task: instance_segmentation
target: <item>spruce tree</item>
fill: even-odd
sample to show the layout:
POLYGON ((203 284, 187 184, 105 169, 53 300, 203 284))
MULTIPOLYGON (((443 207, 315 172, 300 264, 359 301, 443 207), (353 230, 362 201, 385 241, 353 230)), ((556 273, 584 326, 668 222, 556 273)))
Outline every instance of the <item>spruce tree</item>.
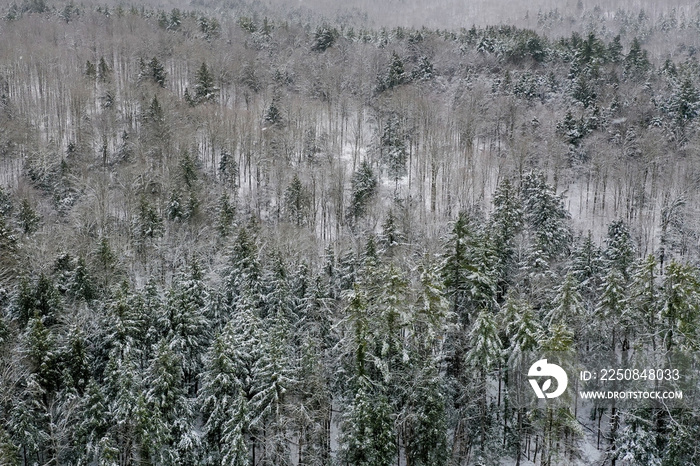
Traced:
POLYGON ((355 223, 360 217, 364 216, 370 203, 377 193, 378 181, 372 169, 367 161, 363 161, 357 171, 353 174, 351 182, 352 192, 349 210, 349 215, 355 223))
POLYGON ((215 93, 217 90, 214 85, 214 79, 207 65, 203 62, 201 66, 195 74, 195 79, 196 83, 194 89, 195 93, 193 98, 195 103, 205 103, 214 101, 216 97, 215 93))

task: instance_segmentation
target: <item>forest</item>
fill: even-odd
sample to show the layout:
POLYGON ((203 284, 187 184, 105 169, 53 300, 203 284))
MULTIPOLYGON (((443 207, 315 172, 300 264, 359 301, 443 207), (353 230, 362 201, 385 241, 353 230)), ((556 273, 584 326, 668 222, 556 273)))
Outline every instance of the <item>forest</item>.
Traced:
MULTIPOLYGON (((349 0, 341 10, 329 2, 218 0, 154 2, 20 0, 0 5, 0 465, 454 466, 687 466, 700 464, 700 26, 700 3, 569 0, 561 3, 437 2, 349 0), (683 399, 583 400, 579 395, 579 370, 629 368, 680 371, 681 381, 666 388, 683 391, 683 399), (546 357, 569 370, 569 390, 557 399, 537 400, 528 381, 528 367, 546 357)), ((664 384, 645 377, 634 388, 657 390, 664 384)))

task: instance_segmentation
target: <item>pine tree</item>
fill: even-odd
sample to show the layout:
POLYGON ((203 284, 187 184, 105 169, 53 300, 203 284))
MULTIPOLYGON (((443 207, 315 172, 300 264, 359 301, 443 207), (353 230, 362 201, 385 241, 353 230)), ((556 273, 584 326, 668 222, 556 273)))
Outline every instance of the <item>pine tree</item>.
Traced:
POLYGON ((103 57, 101 57, 97 67, 97 77, 103 82, 108 81, 111 75, 111 71, 112 71, 103 57))
POLYGON ((150 204, 145 197, 141 197, 139 204, 139 209, 136 217, 133 223, 133 230, 134 240, 138 249, 144 253, 147 242, 159 237, 163 235, 163 226, 162 219, 156 210, 150 204))
POLYGON ((284 210, 287 220, 299 226, 305 225, 309 220, 311 208, 311 198, 306 187, 301 182, 297 174, 295 174, 290 184, 285 191, 284 196, 284 210))
POLYGON ((552 304, 552 308, 547 315, 547 321, 550 326, 563 323, 578 330, 581 326, 582 320, 585 314, 580 293, 578 291, 578 283, 571 273, 568 273, 565 278, 561 286, 557 289, 556 296, 552 304))
POLYGON ((82 299, 86 301, 91 301, 97 297, 97 290, 88 270, 84 258, 80 257, 77 261, 76 267, 72 274, 71 281, 69 284, 69 289, 72 295, 79 299, 82 299))
POLYGON ((405 410, 407 411, 405 433, 406 441, 406 456, 411 465, 420 466, 435 466, 446 465, 448 460, 447 433, 447 419, 445 391, 441 384, 441 378, 436 367, 430 364, 431 360, 428 360, 425 368, 417 372, 413 379, 415 383, 408 393, 405 410))
POLYGON ((215 93, 217 90, 214 85, 214 79, 205 62, 203 62, 201 67, 197 71, 195 75, 196 84, 195 85, 195 94, 193 98, 195 103, 205 103, 214 101, 216 97, 215 93))
POLYGON ((141 69, 139 77, 141 79, 148 79, 164 89, 167 74, 163 65, 155 55, 148 63, 149 64, 144 63, 143 59, 140 59, 140 67, 141 69))
POLYGON ((234 226, 234 222, 236 211, 235 205, 232 204, 227 193, 225 192, 221 194, 218 203, 218 211, 216 228, 221 238, 225 238, 229 236, 231 230, 234 226))
POLYGON ((246 295, 240 302, 236 310, 235 319, 230 320, 215 339, 210 349, 203 377, 203 385, 199 396, 204 425, 203 430, 208 447, 206 451, 207 463, 217 464, 225 457, 234 464, 242 462, 243 452, 255 447, 251 435, 252 421, 248 406, 249 402, 255 397, 258 361, 261 356, 261 337, 259 320, 255 315, 250 296, 246 295))
POLYGON ((547 184, 543 174, 529 173, 524 178, 521 185, 525 222, 533 238, 530 246, 533 259, 542 258, 545 262, 553 259, 568 251, 571 239, 571 233, 569 223, 570 215, 564 206, 561 197, 557 195, 552 187, 547 184))
POLYGON ((391 408, 385 395, 368 380, 364 377, 360 377, 356 382, 358 387, 350 403, 344 418, 341 445, 341 457, 349 464, 360 466, 389 466, 395 463, 396 448, 391 408))
POLYGON ((631 235, 628 228, 622 220, 618 220, 612 222, 608 227, 608 232, 606 240, 606 248, 604 252, 605 261, 608 268, 615 268, 620 272, 625 280, 629 280, 630 269, 634 260, 635 248, 631 235))
POLYGON ((507 178, 499 184, 494 194, 493 204, 494 208, 490 218, 489 233, 492 237, 494 252, 497 261, 498 283, 498 297, 504 297, 507 290, 508 283, 516 267, 516 237, 520 232, 523 226, 523 214, 522 205, 516 191, 507 178))
POLYGON ((389 177, 397 184, 399 179, 406 175, 406 165, 408 155, 406 145, 406 137, 397 114, 392 113, 385 123, 380 139, 382 159, 387 169, 389 177))
POLYGON ((700 280, 697 273, 697 269, 689 265, 673 261, 667 268, 664 283, 664 305, 661 315, 664 320, 664 334, 663 339, 667 350, 671 350, 675 345, 685 349, 697 350, 700 346, 700 337, 698 329, 700 322, 700 280))
POLYGON ((388 69, 385 76, 380 77, 378 86, 377 87, 380 92, 384 91, 408 82, 409 77, 405 71, 403 62, 399 55, 394 51, 392 54, 388 69))
POLYGON ((25 198, 22 200, 18 214, 19 225, 25 235, 29 236, 36 232, 41 218, 30 204, 29 200, 25 198))
POLYGON ((638 425, 634 427, 629 427, 624 430, 615 441, 614 458, 619 461, 624 466, 661 466, 663 462, 657 447, 657 442, 653 433, 649 432, 642 425, 638 425))
POLYGON ((317 28, 314 34, 314 40, 310 50, 317 52, 325 52, 328 48, 332 47, 336 39, 339 35, 338 31, 334 28, 325 25, 317 28))
POLYGON ((644 336, 644 341, 652 343, 652 348, 656 350, 657 334, 659 320, 659 315, 662 305, 660 301, 661 287, 657 282, 658 276, 658 263, 653 255, 649 255, 636 264, 629 289, 629 296, 630 305, 628 309, 629 314, 624 320, 635 324, 634 328, 644 336))
POLYGON ((78 460, 88 464, 97 461, 101 455, 100 447, 101 441, 107 433, 109 426, 109 417, 107 403, 101 388, 94 379, 89 381, 84 394, 80 402, 82 416, 75 427, 76 443, 79 447, 77 454, 78 460))
POLYGON ((600 248, 593 242, 590 229, 585 238, 580 238, 573 253, 573 257, 571 262, 570 271, 579 284, 579 288, 584 299, 591 299, 596 292, 600 284, 604 264, 600 248))
POLYGON ((382 226, 382 232, 380 236, 380 240, 384 251, 387 255, 391 256, 393 252, 405 239, 397 224, 397 220, 392 211, 390 209, 382 226))
POLYGON ((0 283, 10 282, 10 280, 14 281, 17 275, 17 268, 19 264, 18 248, 17 241, 18 239, 11 229, 6 223, 2 215, 0 215, 0 283))
POLYGON ((267 126, 273 126, 282 123, 282 115, 278 107, 278 104, 274 98, 267 108, 263 116, 263 120, 267 126))
POLYGON ((482 310, 476 318, 468 337, 469 349, 466 354, 465 362, 475 376, 471 384, 468 388, 467 393, 474 393, 478 400, 475 408, 478 412, 478 427, 474 426, 473 436, 478 436, 479 449, 476 455, 483 456, 489 448, 487 447, 489 428, 492 424, 490 411, 488 407, 488 378, 496 369, 500 369, 503 363, 503 345, 499 335, 494 316, 490 310, 482 310))
POLYGON ((484 376, 500 364, 503 356, 502 347, 502 343, 500 339, 493 314, 489 311, 480 311, 475 321, 469 334, 470 349, 466 356, 468 364, 482 371, 484 376))
POLYGON ((95 79, 97 76, 97 71, 95 65, 89 60, 86 61, 85 71, 85 75, 89 78, 95 79))
POLYGON ((240 300, 259 300, 261 268, 257 256, 258 252, 255 240, 246 228, 240 228, 237 236, 232 247, 230 265, 224 277, 223 290, 223 305, 228 308, 224 311, 227 315, 233 315, 240 300))
POLYGON ((294 384, 289 356, 293 352, 290 344, 289 323, 284 308, 278 307, 276 313, 269 315, 264 322, 265 326, 261 333, 262 346, 260 356, 255 367, 256 377, 254 381, 255 395, 251 398, 250 409, 252 426, 263 433, 261 440, 263 451, 262 461, 272 464, 281 464, 289 455, 287 433, 284 427, 289 422, 285 404, 286 393, 294 384))
POLYGON ((367 161, 363 161, 358 170, 353 174, 351 182, 352 188, 352 193, 349 211, 349 215, 355 222, 367 212, 368 205, 377 194, 378 182, 372 169, 367 161))
POLYGON ((502 327, 505 328, 505 334, 509 344, 506 352, 509 364, 513 367, 518 367, 523 360, 527 360, 527 356, 532 352, 536 350, 538 346, 542 329, 532 309, 526 302, 509 295, 506 300, 501 312, 502 318, 502 327))
POLYGON ((415 69, 412 71, 410 79, 413 81, 426 81, 431 79, 435 76, 434 66, 426 56, 421 56, 417 65, 415 69))
MULTIPOLYGON (((627 305, 627 294, 624 285, 624 278, 620 272, 616 269, 611 269, 604 279, 601 285, 601 289, 600 300, 596 309, 597 318, 597 322, 606 324, 610 327, 611 341, 610 349, 615 351, 617 344, 617 338, 620 338, 618 327, 623 320, 627 305)), ((628 329, 624 330, 623 350, 627 348, 629 344, 628 339, 628 329)))
POLYGON ((483 309, 494 309, 495 303, 497 278, 495 269, 496 259, 493 254, 493 247, 485 234, 477 232, 472 220, 466 212, 462 211, 453 225, 451 237, 448 241, 444 264, 442 270, 448 297, 452 300, 454 312, 466 327, 475 315, 483 309))
POLYGON ((161 331, 168 343, 169 348, 177 353, 182 360, 183 382, 189 394, 196 395, 199 384, 199 375, 203 366, 202 360, 207 344, 209 336, 208 332, 209 324, 204 314, 204 310, 208 292, 202 280, 202 273, 196 260, 193 260, 187 273, 176 277, 168 297, 168 302, 159 320, 161 331))
POLYGON ((648 59, 648 54, 646 50, 642 50, 641 45, 637 37, 635 37, 632 42, 628 53, 624 61, 624 74, 630 78, 638 80, 643 78, 648 70, 652 67, 648 59))

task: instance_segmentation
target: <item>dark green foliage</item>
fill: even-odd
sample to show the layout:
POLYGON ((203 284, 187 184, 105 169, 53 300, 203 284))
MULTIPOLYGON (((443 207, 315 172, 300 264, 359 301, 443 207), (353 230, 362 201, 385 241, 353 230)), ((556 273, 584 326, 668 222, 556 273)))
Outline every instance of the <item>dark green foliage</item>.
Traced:
POLYGON ((648 54, 646 50, 642 50, 639 40, 635 37, 632 42, 630 49, 624 61, 624 73, 632 79, 638 80, 643 78, 650 69, 651 65, 648 58, 648 54))
POLYGON ((430 60, 425 56, 421 56, 418 63, 411 73, 411 81, 426 81, 431 79, 435 76, 435 72, 434 67, 430 60))
POLYGON ((0 283, 1 283, 7 280, 14 280, 16 277, 16 268, 18 264, 18 253, 17 244, 18 238, 8 226, 2 216, 0 216, 0 283))
POLYGON ((407 163, 408 153, 406 145, 406 136, 400 120, 397 114, 391 114, 385 123, 380 139, 382 160, 386 167, 390 178, 394 180, 396 184, 407 172, 407 163))
POLYGON ((334 28, 327 26, 324 26, 317 28, 314 34, 314 40, 310 50, 317 52, 323 52, 332 47, 336 40, 339 35, 338 31, 334 28))
POLYGON ((140 244, 146 240, 151 240, 162 236, 163 232, 163 228, 162 219, 153 206, 149 203, 145 197, 141 197, 139 204, 137 213, 133 225, 133 234, 136 241, 140 244))
POLYGON ((392 52, 392 54, 388 68, 385 74, 379 77, 378 80, 377 90, 380 92, 388 90, 405 83, 409 82, 410 77, 405 70, 403 61, 396 52, 392 52))
POLYGON ((513 185, 506 178, 498 187, 494 195, 494 209, 490 219, 489 231, 493 244, 493 251, 497 264, 499 297, 503 297, 506 292, 507 285, 514 271, 516 264, 516 236, 521 232, 523 225, 523 210, 522 203, 513 185))
POLYGON ((218 91, 214 84, 214 77, 204 61, 195 74, 195 82, 196 82, 194 90, 195 92, 191 100, 195 103, 204 103, 216 101, 216 92, 218 91))
POLYGON ((345 461, 351 464, 359 466, 389 466, 395 463, 396 446, 394 441, 393 424, 389 403, 385 395, 379 393, 367 382, 361 382, 362 386, 358 390, 351 402, 345 422, 342 455, 345 461))
POLYGON ((86 63, 85 72, 85 74, 87 77, 95 79, 97 76, 97 71, 95 66, 92 62, 88 60, 86 63))
POLYGON ((666 106, 666 110, 672 118, 674 125, 682 130, 693 120, 697 117, 700 110, 700 95, 694 85, 690 77, 685 77, 680 83, 674 86, 674 90, 670 97, 666 106))
POLYGON ((30 235, 36 232, 41 219, 34 208, 32 206, 28 199, 23 199, 20 205, 18 216, 19 225, 25 235, 30 235))
POLYGON ((199 18, 199 26, 200 30, 204 35, 205 40, 210 41, 220 36, 221 30, 220 24, 216 18, 208 18, 203 16, 199 18))
POLYGON ((447 295, 452 302, 454 312, 465 326, 472 322, 478 313, 484 310, 493 309, 496 302, 497 283, 496 268, 496 260, 491 242, 487 238, 485 231, 479 231, 476 225, 477 220, 469 216, 467 212, 461 211, 453 225, 444 256, 445 260, 442 270, 447 295))
POLYGON ((626 7, 610 13, 583 3, 522 18, 534 31, 504 24, 455 30, 381 26, 385 19, 355 13, 330 20, 296 10, 283 19, 271 6, 250 1, 231 15, 196 1, 198 11, 154 10, 142 5, 88 8, 28 1, 3 8, 5 38, 32 30, 31 41, 15 41, 0 66, 0 465, 320 465, 584 464, 598 436, 599 462, 656 466, 697 464, 698 416, 691 397, 666 404, 575 400, 580 379, 560 399, 535 402, 527 375, 532 361, 563 351, 582 364, 593 364, 599 351, 614 351, 617 357, 693 355, 700 350, 700 284, 697 223, 698 66, 694 59, 695 12, 659 4, 652 17, 626 7))
POLYGON ((569 224, 570 214, 564 207, 561 196, 557 195, 552 187, 547 184, 543 175, 538 173, 530 173, 525 176, 521 185, 525 223, 532 232, 532 251, 536 256, 552 258, 564 253, 568 252, 572 237, 569 224))
POLYGON ((299 226, 305 225, 310 220, 311 208, 311 197, 306 187, 301 182, 297 174, 295 174, 290 184, 285 191, 284 196, 284 215, 287 220, 299 226))
POLYGON ((43 324, 49 326, 55 324, 58 317, 62 311, 62 302, 59 292, 56 288, 52 279, 44 274, 40 274, 37 280, 33 285, 27 278, 21 279, 19 292, 16 304, 16 316, 22 325, 26 324, 32 317, 42 320, 43 324))
POLYGON ((111 75, 111 69, 103 57, 101 57, 97 67, 97 76, 100 80, 104 82, 108 81, 111 75))
POLYGON ((226 151, 222 151, 219 166, 219 172, 222 179, 232 186, 237 188, 240 171, 238 164, 230 153, 226 151))
POLYGON ((69 288, 72 295, 79 299, 89 301, 97 297, 97 291, 86 265, 84 258, 80 257, 77 262, 69 288))
POLYGON ((369 204, 376 194, 378 182, 371 167, 367 161, 363 161, 358 170, 353 174, 352 181, 352 195, 349 210, 349 216, 355 221, 361 217, 366 213, 369 204))
POLYGON ((235 214, 236 210, 235 205, 231 203, 228 195, 225 191, 219 199, 218 206, 218 215, 216 227, 219 234, 222 238, 228 237, 234 224, 235 214))
POLYGON ((150 80, 159 86, 164 88, 167 74, 163 65, 158 59, 155 55, 148 63, 147 66, 141 59, 140 68, 141 66, 140 78, 146 79, 150 80))
POLYGON ((404 242, 405 238, 400 229, 397 219, 391 210, 390 210, 382 226, 382 232, 380 237, 383 248, 390 255, 394 249, 404 242))
POLYGON ((607 55, 608 60, 614 63, 618 63, 622 55, 623 48, 621 44, 621 39, 619 34, 614 37, 612 41, 608 44, 607 55))
POLYGON ((268 125, 272 126, 281 123, 282 119, 282 115, 274 99, 266 110, 263 116, 263 121, 268 125))
POLYGON ((608 268, 615 268, 622 274, 625 279, 629 278, 630 270, 635 254, 635 247, 631 235, 627 226, 622 220, 615 220, 609 226, 606 241, 606 247, 604 255, 608 268))

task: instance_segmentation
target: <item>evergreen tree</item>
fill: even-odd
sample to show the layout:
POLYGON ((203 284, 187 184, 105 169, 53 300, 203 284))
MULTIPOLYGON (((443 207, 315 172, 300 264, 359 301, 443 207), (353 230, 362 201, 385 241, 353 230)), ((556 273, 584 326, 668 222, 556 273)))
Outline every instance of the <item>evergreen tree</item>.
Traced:
POLYGON ((301 182, 297 174, 295 174, 290 184, 285 191, 284 196, 284 207, 285 217, 291 222, 299 226, 305 225, 309 220, 311 208, 311 198, 306 187, 301 182))
POLYGON ((257 255, 258 251, 255 240, 246 228, 240 228, 232 248, 229 268, 224 277, 223 290, 223 304, 227 309, 223 310, 227 316, 233 315, 240 300, 259 301, 261 268, 257 255))
POLYGON ((547 320, 550 326, 563 323, 580 330, 582 323, 582 319, 585 315, 585 311, 582 304, 582 299, 578 289, 578 284, 572 273, 568 273, 565 278, 561 286, 557 289, 556 296, 552 304, 552 308, 547 315, 547 320))
POLYGON ((22 200, 18 214, 19 224, 24 234, 29 236, 36 232, 41 218, 30 204, 29 200, 25 198, 22 200))
POLYGON ((382 158, 383 162, 387 168, 388 175, 397 184, 399 179, 406 175, 407 152, 406 145, 406 137, 397 114, 393 113, 387 120, 384 126, 380 139, 382 158))
POLYGON ((580 238, 574 251, 570 269, 571 274, 578 281, 580 290, 584 299, 590 299, 596 293, 601 280, 601 275, 604 265, 600 248, 593 242, 590 229, 585 238, 580 238))
POLYGON ((404 236, 400 230, 392 210, 390 209, 382 226, 382 232, 380 238, 381 243, 385 252, 389 255, 391 255, 393 250, 404 241, 404 236))
POLYGON ((629 279, 630 269, 634 260, 635 248, 631 235, 628 228, 622 220, 618 220, 612 222, 608 227, 608 232, 606 240, 606 248, 604 252, 605 261, 608 268, 615 268, 620 272, 625 280, 629 279))
POLYGON ((664 332, 663 339, 666 347, 669 351, 675 346, 679 346, 684 349, 692 349, 697 350, 700 346, 700 337, 698 329, 700 322, 700 280, 694 267, 673 261, 667 268, 664 283, 664 305, 661 315, 664 320, 664 332))
POLYGON ((103 82, 108 81, 111 75, 111 71, 112 71, 103 57, 101 57, 97 68, 97 77, 103 82))
POLYGON ((509 295, 504 304, 502 311, 502 324, 505 329, 505 334, 509 344, 507 348, 508 361, 511 366, 516 367, 524 360, 527 360, 527 355, 538 348, 541 332, 541 327, 532 309, 526 302, 509 295))
POLYGON ((391 410, 389 403, 386 397, 366 379, 362 378, 358 382, 359 386, 350 404, 344 420, 341 449, 341 456, 347 463, 359 466, 389 466, 395 463, 396 451, 391 410))
POLYGON ((274 98, 267 108, 263 116, 263 120, 266 125, 273 126, 282 123, 282 116, 281 112, 278 107, 277 103, 274 98))
POLYGON ((175 352, 181 360, 183 376, 183 384, 189 394, 196 395, 199 384, 199 375, 203 366, 203 357, 209 337, 208 333, 209 323, 204 314, 204 309, 208 292, 202 280, 202 273, 196 260, 193 260, 187 274, 182 274, 175 279, 168 297, 168 302, 159 321, 159 325, 170 349, 175 352))
POLYGON ((516 267, 516 235, 521 231, 523 224, 523 213, 521 201, 510 181, 506 179, 499 184, 494 194, 493 204, 494 208, 490 218, 489 233, 492 239, 494 252, 497 261, 498 283, 498 298, 505 296, 508 284, 516 267))
POLYGON ((196 82, 195 87, 195 93, 193 99, 195 103, 205 103, 214 101, 217 98, 215 93, 217 90, 214 85, 214 79, 206 64, 203 61, 202 65, 195 74, 195 78, 196 82))
POLYGON ((156 210, 150 204, 145 197, 141 197, 139 204, 139 209, 136 217, 133 222, 133 230, 134 240, 138 249, 144 253, 147 242, 159 237, 163 235, 163 226, 162 219, 156 210))
MULTIPOLYGON (((620 337, 618 327, 623 319, 625 314, 627 303, 627 295, 624 286, 624 278, 620 272, 616 269, 611 269, 602 282, 600 301, 596 309, 597 317, 596 321, 600 323, 606 323, 609 327, 610 333, 604 331, 603 335, 611 335, 611 343, 610 348, 615 351, 617 344, 617 338, 620 337)), ((629 344, 628 338, 629 330, 624 329, 623 349, 627 349, 629 344)))
POLYGON ((435 75, 434 66, 426 56, 421 56, 415 69, 412 71, 410 79, 413 81, 426 81, 432 79, 435 75))
POLYGON ((624 74, 630 78, 638 80, 643 78, 646 73, 651 67, 648 57, 647 51, 642 49, 638 38, 636 36, 632 42, 628 53, 624 61, 624 74))
POLYGON ((380 92, 384 91, 408 82, 409 81, 409 77, 405 71, 403 61, 395 51, 392 54, 386 75, 380 77, 378 86, 377 87, 380 92))
POLYGON ((358 170, 353 174, 351 182, 352 188, 352 195, 349 210, 349 214, 353 221, 357 221, 360 217, 364 216, 371 201, 377 194, 378 181, 372 169, 367 161, 363 161, 358 170))
POLYGON ((336 29, 329 26, 319 26, 314 33, 314 39, 310 50, 317 52, 325 52, 328 48, 332 47, 336 39, 340 35, 336 29))
POLYGON ((442 271, 448 297, 452 300, 454 313, 458 316, 464 325, 469 325, 474 315, 484 309, 493 309, 495 304, 496 286, 495 260, 490 242, 484 235, 476 231, 472 220, 465 211, 461 211, 453 226, 451 237, 447 245, 447 250, 442 271))
POLYGON ((624 320, 634 323, 634 328, 644 336, 646 341, 652 344, 653 349, 656 349, 657 338, 656 333, 658 329, 660 311, 662 306, 660 302, 661 288, 657 282, 658 276, 658 263, 653 255, 649 255, 637 263, 631 281, 629 291, 630 298, 629 317, 624 320))
POLYGON ((530 173, 523 178, 521 187, 525 222, 532 237, 531 250, 530 254, 537 267, 537 260, 549 261, 568 251, 571 238, 569 223, 570 215, 564 206, 560 196, 556 195, 554 189, 545 182, 544 174, 530 173))
POLYGON ((228 237, 234 224, 235 215, 236 211, 235 206, 231 204, 228 193, 224 192, 221 195, 218 202, 218 213, 216 227, 219 234, 222 238, 228 237))
POLYGON ((215 339, 209 353, 203 379, 203 386, 199 396, 203 417, 205 438, 207 442, 206 457, 207 463, 218 464, 224 457, 233 464, 242 464, 244 455, 250 448, 255 449, 251 435, 252 421, 248 405, 256 394, 256 385, 258 361, 261 356, 261 337, 259 320, 255 315, 250 296, 246 295, 239 303, 234 319, 230 320, 215 339))
POLYGON ((662 466, 662 461, 657 446, 657 442, 654 435, 639 425, 625 429, 615 441, 614 458, 620 461, 623 466, 662 466))

